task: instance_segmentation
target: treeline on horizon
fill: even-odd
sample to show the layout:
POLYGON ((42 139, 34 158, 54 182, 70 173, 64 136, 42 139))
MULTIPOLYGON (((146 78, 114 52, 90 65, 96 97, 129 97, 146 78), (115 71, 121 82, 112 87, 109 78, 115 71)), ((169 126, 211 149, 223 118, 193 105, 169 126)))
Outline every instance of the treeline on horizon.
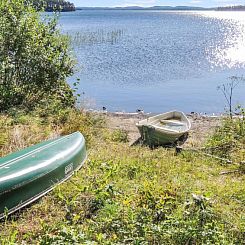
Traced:
POLYGON ((76 10, 205 10, 224 11, 245 11, 245 6, 239 5, 240 6, 236 6, 218 7, 206 8, 202 7, 188 6, 174 6, 176 7, 170 6, 160 6, 144 7, 136 6, 118 7, 76 7, 76 10))
POLYGON ((216 9, 219 11, 245 11, 245 5, 239 5, 237 6, 233 6, 219 7, 216 9))
POLYGON ((43 1, 37 0, 33 0, 33 5, 39 10, 43 9, 47 12, 59 11, 63 12, 74 11, 76 10, 74 3, 68 2, 70 1, 60 0, 41 0, 43 1))
POLYGON ((228 6, 224 7, 207 8, 190 6, 174 6, 176 7, 168 6, 163 6, 143 7, 136 6, 122 7, 75 7, 74 3, 64 0, 32 0, 33 3, 35 7, 39 10, 43 9, 47 12, 59 11, 63 12, 79 10, 94 9, 126 9, 139 10, 143 9, 158 10, 206 10, 227 11, 245 11, 245 5, 228 6))

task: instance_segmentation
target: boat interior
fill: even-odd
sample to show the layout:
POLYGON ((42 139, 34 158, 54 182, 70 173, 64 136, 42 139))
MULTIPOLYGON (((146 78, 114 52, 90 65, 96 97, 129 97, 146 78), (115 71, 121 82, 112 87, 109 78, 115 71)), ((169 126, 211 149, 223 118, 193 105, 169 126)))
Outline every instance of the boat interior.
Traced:
POLYGON ((188 126, 187 122, 183 121, 182 122, 180 117, 175 117, 177 118, 173 118, 165 119, 156 118, 153 120, 151 120, 147 123, 150 125, 155 125, 153 126, 164 130, 176 132, 182 132, 188 130, 188 126))

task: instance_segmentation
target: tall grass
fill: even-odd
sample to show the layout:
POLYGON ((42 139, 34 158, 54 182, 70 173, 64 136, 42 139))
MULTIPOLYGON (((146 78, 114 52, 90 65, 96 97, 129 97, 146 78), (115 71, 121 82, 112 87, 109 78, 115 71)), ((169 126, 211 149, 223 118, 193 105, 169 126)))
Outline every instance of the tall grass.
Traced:
MULTIPOLYGON (((127 133, 123 131, 110 131, 106 126, 106 120, 100 116, 77 111, 62 112, 57 116, 42 117, 35 115, 27 115, 1 116, 1 129, 0 134, 4 135, 1 150, 2 156, 6 153, 55 135, 70 133, 79 130, 85 135, 89 142, 89 160, 77 175, 34 204, 19 212, 0 224, 0 240, 2 244, 10 242, 15 243, 44 244, 242 244, 244 240, 245 225, 244 220, 244 175, 240 173, 225 175, 220 175, 221 171, 231 168, 214 159, 191 152, 184 152, 176 156, 174 149, 159 148, 154 150, 144 146, 136 146, 130 147, 127 142, 127 133), (19 130, 18 137, 13 133, 15 129, 19 130), (16 142, 23 142, 20 147, 16 142)), ((230 132, 224 124, 208 143, 214 145, 219 142, 217 134, 222 131, 230 132)), ((241 121, 232 121, 232 130, 241 129, 235 125, 241 121)), ((243 154, 240 148, 234 147, 238 155, 243 154)), ((243 136, 238 139, 235 135, 233 139, 243 142, 243 136)))
POLYGON ((94 45, 108 43, 113 45, 116 44, 123 38, 124 34, 124 30, 122 29, 111 30, 109 31, 102 29, 98 29, 100 30, 92 31, 87 31, 81 32, 69 33, 68 35, 70 38, 71 42, 74 47, 78 47, 84 45, 94 45))
POLYGON ((238 163, 243 162, 245 159, 245 113, 242 109, 242 113, 238 116, 234 118, 227 117, 223 119, 222 127, 219 127, 208 141, 207 146, 210 150, 211 153, 221 157, 224 157, 238 163))

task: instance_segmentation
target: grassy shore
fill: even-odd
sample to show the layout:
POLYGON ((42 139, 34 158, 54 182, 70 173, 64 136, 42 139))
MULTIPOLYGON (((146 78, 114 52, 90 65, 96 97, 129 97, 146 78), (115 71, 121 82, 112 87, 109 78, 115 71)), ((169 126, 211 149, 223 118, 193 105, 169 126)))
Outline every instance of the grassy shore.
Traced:
POLYGON ((35 203, 4 220, 0 224, 0 244, 18 244, 22 243, 35 244, 243 244, 245 228, 245 203, 244 170, 241 163, 245 157, 244 142, 244 119, 223 122, 219 119, 191 118, 194 128, 184 148, 205 147, 210 149, 209 153, 224 158, 232 159, 234 164, 228 164, 198 152, 186 150, 176 156, 174 148, 160 148, 152 150, 144 145, 129 146, 138 137, 134 122, 138 120, 138 116, 101 115, 75 111, 64 111, 54 116, 43 116, 39 114, 26 115, 19 113, 13 113, 9 115, 0 115, 0 155, 2 156, 43 140, 79 130, 84 134, 88 145, 89 158, 84 167, 75 176, 35 203))

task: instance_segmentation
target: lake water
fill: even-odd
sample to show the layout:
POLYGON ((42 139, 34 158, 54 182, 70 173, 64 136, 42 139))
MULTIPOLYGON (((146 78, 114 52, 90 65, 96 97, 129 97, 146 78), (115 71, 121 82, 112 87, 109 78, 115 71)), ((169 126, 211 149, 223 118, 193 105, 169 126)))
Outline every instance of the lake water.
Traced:
MULTIPOLYGON (((100 109, 104 106, 110 111, 121 111, 134 112, 138 109, 142 109, 146 112, 161 112, 176 109, 191 112, 217 113, 222 112, 225 106, 225 98, 217 88, 221 84, 230 82, 229 77, 245 75, 245 12, 183 12, 115 10, 87 10, 81 11, 62 13, 59 20, 62 33, 68 33, 71 37, 74 53, 78 61, 77 72, 68 82, 72 85, 76 78, 80 78, 79 92, 81 96, 82 103, 89 108, 100 109)), ((233 97, 235 103, 245 104, 245 84, 241 82, 236 89, 233 97)))

